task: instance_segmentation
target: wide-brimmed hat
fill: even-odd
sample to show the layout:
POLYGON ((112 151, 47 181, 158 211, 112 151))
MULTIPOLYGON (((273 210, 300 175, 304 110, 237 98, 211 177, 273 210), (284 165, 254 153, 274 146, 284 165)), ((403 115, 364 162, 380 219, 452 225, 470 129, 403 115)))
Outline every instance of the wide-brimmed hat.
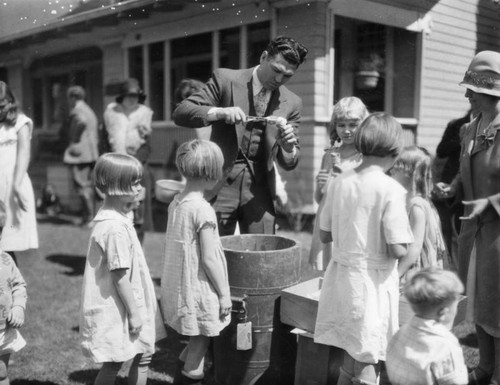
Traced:
POLYGON ((476 54, 469 66, 460 85, 465 87, 475 92, 500 97, 500 53, 493 51, 483 51, 476 54))
POLYGON ((137 79, 133 78, 129 78, 120 84, 119 89, 119 93, 115 100, 119 103, 122 103, 124 97, 128 95, 136 95, 139 99, 139 103, 144 103, 146 96, 141 88, 137 79))

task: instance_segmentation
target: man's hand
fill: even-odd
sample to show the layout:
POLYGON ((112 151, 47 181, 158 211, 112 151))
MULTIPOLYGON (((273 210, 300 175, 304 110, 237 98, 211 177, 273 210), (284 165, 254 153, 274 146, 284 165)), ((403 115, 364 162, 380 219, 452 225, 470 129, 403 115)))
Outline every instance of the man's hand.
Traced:
POLYGON ((276 139, 277 143, 281 146, 283 150, 289 153, 293 152, 295 147, 298 143, 298 139, 295 133, 293 125, 287 124, 282 126, 281 128, 278 122, 278 133, 276 139))
POLYGON ((240 107, 226 107, 224 108, 216 108, 214 112, 215 120, 224 120, 228 124, 235 124, 247 121, 246 120, 246 115, 240 107))
POLYGON ((294 148, 299 142, 297 136, 295 135, 295 131, 292 125, 287 123, 286 119, 279 116, 276 120, 276 127, 278 128, 278 132, 276 135, 276 141, 281 147, 284 151, 289 152, 293 152, 294 148))

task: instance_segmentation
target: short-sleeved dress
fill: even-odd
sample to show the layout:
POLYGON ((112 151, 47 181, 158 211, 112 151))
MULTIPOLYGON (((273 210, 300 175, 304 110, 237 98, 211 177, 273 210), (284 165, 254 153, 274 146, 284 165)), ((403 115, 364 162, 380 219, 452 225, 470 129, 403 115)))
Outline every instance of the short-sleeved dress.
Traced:
POLYGON ((38 248, 38 238, 36 220, 35 202, 33 188, 27 172, 22 181, 22 195, 27 199, 27 210, 25 211, 20 208, 12 193, 15 167, 17 158, 18 132, 23 126, 27 125, 30 133, 30 141, 33 124, 32 120, 23 114, 19 114, 15 126, 9 125, 0 121, 0 199, 5 203, 7 214, 6 222, 0 242, 0 248, 6 251, 20 251, 38 248))
POLYGON ((425 267, 436 267, 443 268, 444 262, 448 262, 449 257, 448 254, 442 233, 439 215, 431 202, 419 196, 413 196, 409 202, 408 213, 410 213, 413 207, 419 207, 425 214, 426 221, 424 237, 421 254, 416 262, 401 279, 400 282, 401 287, 404 287, 408 274, 411 272, 417 271, 425 267))
POLYGON ((325 273, 319 303, 314 342, 335 346, 345 349, 355 360, 366 363, 376 363, 380 360, 385 360, 385 354, 388 342, 398 329, 398 302, 399 298, 397 260, 388 255, 388 244, 404 244, 414 242, 410 227, 405 205, 406 190, 398 183, 378 169, 367 169, 360 172, 350 170, 340 175, 329 185, 325 207, 320 216, 320 229, 331 232, 333 240, 333 249, 332 258, 325 273))
MULTIPOLYGON (((327 266, 323 263, 323 247, 320 241, 319 234, 320 231, 319 226, 319 220, 320 214, 323 209, 325 202, 326 192, 328 185, 335 177, 331 172, 324 186, 324 192, 323 197, 319 203, 319 205, 316 214, 311 241, 311 246, 309 256, 309 262, 315 266, 319 271, 325 271, 327 266)), ((355 168, 361 164, 362 158, 362 153, 355 153, 349 157, 341 158, 339 156, 340 164, 336 166, 343 172, 355 168)), ((339 155, 337 148, 326 149, 325 157, 331 156, 335 153, 339 155)))
POLYGON ((132 358, 141 353, 146 354, 153 354, 155 350, 155 317, 157 309, 157 302, 153 284, 143 252, 132 223, 130 219, 113 210, 101 209, 94 219, 95 224, 90 238, 83 282, 80 318, 80 332, 84 353, 96 362, 123 362, 132 358), (140 313, 143 324, 141 331, 137 336, 129 334, 129 326, 127 312, 112 280, 111 271, 117 269, 128 269, 135 301, 140 313))
POLYGON ((218 295, 201 264, 200 245, 198 232, 208 223, 213 229, 213 234, 216 245, 216 255, 229 287, 226 261, 218 233, 215 211, 206 200, 201 197, 187 197, 181 200, 178 194, 169 205, 164 266, 161 282, 161 304, 165 322, 180 334, 188 336, 216 336, 230 323, 230 317, 220 318, 219 301, 218 295))

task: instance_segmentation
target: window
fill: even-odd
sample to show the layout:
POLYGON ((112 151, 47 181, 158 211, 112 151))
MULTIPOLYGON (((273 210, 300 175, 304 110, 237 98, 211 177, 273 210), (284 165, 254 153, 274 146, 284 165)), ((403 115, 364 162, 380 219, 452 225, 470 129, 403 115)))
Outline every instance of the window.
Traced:
POLYGON ((261 53, 266 49, 270 39, 270 26, 269 22, 262 22, 264 23, 259 23, 248 26, 248 45, 247 64, 249 67, 254 66, 258 64, 260 60, 261 53))
POLYGON ((362 99, 371 111, 386 111, 399 118, 415 118, 416 61, 417 55, 417 33, 403 29, 344 17, 335 16, 335 47, 336 55, 334 100, 337 101, 343 97, 353 95, 362 99))
POLYGON ((149 82, 149 89, 148 102, 154 113, 155 120, 165 120, 164 101, 164 61, 164 42, 160 42, 149 45, 150 77, 149 82))
POLYGON ((172 111, 175 107, 174 93, 177 86, 184 78, 191 78, 206 82, 211 76, 213 69, 213 55, 219 52, 219 62, 221 67, 236 69, 246 66, 250 67, 259 63, 261 53, 265 50, 270 38, 270 21, 243 26, 223 29, 219 31, 218 47, 213 47, 213 32, 192 35, 170 40, 170 58, 165 58, 165 42, 157 42, 142 46, 136 46, 128 48, 128 76, 138 79, 142 85, 147 84, 148 94, 147 102, 154 111, 153 120, 158 121, 170 120, 172 111), (242 29, 247 27, 246 40, 247 51, 242 53, 242 29), (165 90, 165 84, 170 84, 170 90, 165 90), (246 58, 246 63, 241 62, 241 57, 246 58), (170 68, 170 73, 165 73, 165 68, 170 68), (171 106, 165 111, 165 105, 171 106), (146 51, 147 57, 143 58, 146 51), (147 72, 143 66, 147 66, 147 72))
POLYGON ((137 79, 142 86, 144 84, 143 79, 144 68, 143 65, 143 50, 142 46, 137 46, 129 49, 128 62, 129 60, 129 77, 137 79))
POLYGON ((240 68, 240 28, 231 28, 220 31, 220 63, 221 67, 225 68, 229 68, 236 69, 240 68))
POLYGON ((174 101, 174 91, 180 81, 186 78, 192 78, 206 82, 210 77, 212 70, 212 33, 206 33, 172 40, 171 45, 171 80, 172 88, 170 91, 170 100, 174 101))

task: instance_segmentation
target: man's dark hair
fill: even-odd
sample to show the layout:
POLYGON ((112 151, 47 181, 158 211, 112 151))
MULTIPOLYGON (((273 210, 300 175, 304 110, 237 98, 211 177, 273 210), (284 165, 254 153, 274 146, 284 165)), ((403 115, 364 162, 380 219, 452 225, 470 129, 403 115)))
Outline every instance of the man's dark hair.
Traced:
POLYGON ((298 66, 304 62, 308 52, 307 48, 293 39, 289 37, 285 36, 278 36, 268 43, 266 50, 271 57, 275 57, 278 53, 282 55, 285 60, 290 63, 298 66))

